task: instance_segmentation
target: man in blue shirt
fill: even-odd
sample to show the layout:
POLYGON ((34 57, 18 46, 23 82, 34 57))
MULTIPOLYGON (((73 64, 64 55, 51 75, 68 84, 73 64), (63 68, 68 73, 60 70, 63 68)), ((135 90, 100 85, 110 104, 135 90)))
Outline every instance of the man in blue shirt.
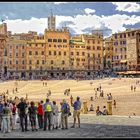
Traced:
POLYGON ((74 122, 72 127, 70 128, 75 128, 76 118, 77 116, 78 121, 78 125, 80 129, 80 118, 81 106, 80 97, 77 97, 77 99, 72 106, 74 107, 73 118, 74 118, 74 122))

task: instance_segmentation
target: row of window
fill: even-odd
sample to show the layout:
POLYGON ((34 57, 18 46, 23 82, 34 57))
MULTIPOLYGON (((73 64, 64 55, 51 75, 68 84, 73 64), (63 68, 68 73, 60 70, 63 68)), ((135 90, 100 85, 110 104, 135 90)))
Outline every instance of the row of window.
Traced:
MULTIPOLYGON (((62 48, 67 48, 67 45, 54 45, 55 49, 57 46, 59 48, 64 47, 62 48)), ((52 47, 51 43, 50 45, 49 43, 49 47, 52 47)))
MULTIPOLYGON (((123 50, 126 51, 128 49, 124 48, 120 48, 121 53, 123 50)), ((116 52, 120 49, 115 48, 115 52, 116 52)))
MULTIPOLYGON (((39 52, 37 51, 35 51, 35 55, 39 55, 39 52)), ((33 54, 32 51, 29 51, 29 55, 32 55, 33 54)), ((43 50, 41 53, 41 55, 44 55, 45 54, 43 50)))
MULTIPOLYGON (((95 44, 96 41, 94 40, 87 40, 87 43, 90 44, 95 44)), ((97 43, 100 44, 100 41, 98 39, 97 43)))
POLYGON ((67 39, 48 39, 48 42, 60 42, 67 43, 67 39))
MULTIPOLYGON (((126 45, 126 41, 120 41, 120 45, 126 45)), ((118 44, 117 40, 115 43, 114 41, 114 45, 117 46, 118 44)))
MULTIPOLYGON (((70 46, 71 48, 75 48, 73 47, 78 48, 85 48, 89 50, 93 49, 94 51, 96 47, 94 46, 85 46, 87 47, 83 46, 70 46)), ((101 46, 97 46, 97 50, 101 50, 101 46)))
POLYGON ((123 55, 125 56, 121 55, 119 56, 114 56, 113 59, 124 59, 122 58, 126 59, 127 57, 127 55, 123 55))
POLYGON ((126 33, 122 34, 115 34, 114 38, 115 36, 115 39, 120 38, 126 38, 126 34, 128 37, 133 36, 134 36, 134 32, 130 33, 124 34, 126 33))

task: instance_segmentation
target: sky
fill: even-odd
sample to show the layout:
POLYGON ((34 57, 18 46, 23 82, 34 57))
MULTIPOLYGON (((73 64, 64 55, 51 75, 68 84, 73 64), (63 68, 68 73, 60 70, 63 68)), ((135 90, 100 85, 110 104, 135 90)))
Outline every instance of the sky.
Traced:
MULTIPOLYGON (((36 31, 39 33, 44 33, 45 28, 48 28, 47 19, 48 16, 50 16, 51 8, 53 13, 56 17, 56 28, 61 28, 66 25, 69 29, 72 35, 85 34, 89 34, 94 30, 102 30, 104 35, 104 36, 108 36, 114 33, 126 30, 128 28, 140 28, 140 2, 0 2, 0 18, 6 20, 3 22, 7 23, 8 31, 12 31, 12 33, 26 33, 29 31, 36 31)), ((1 20, 0 23, 2 23, 1 20)))

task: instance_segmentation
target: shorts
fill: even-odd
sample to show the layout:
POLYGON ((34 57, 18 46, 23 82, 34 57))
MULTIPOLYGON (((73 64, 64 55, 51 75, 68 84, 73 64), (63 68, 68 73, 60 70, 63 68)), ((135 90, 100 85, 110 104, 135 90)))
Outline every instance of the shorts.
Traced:
POLYGON ((75 117, 80 118, 80 112, 82 111, 78 110, 74 110, 73 114, 73 118, 77 118, 75 117))

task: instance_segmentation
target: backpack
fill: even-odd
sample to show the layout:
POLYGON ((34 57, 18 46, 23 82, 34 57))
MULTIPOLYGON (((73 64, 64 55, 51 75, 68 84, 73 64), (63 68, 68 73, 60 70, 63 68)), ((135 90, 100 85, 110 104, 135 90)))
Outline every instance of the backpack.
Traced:
POLYGON ((48 104, 47 103, 45 111, 46 110, 48 112, 49 112, 53 109, 51 109, 51 105, 49 104, 48 104))
POLYGON ((14 104, 12 111, 13 114, 16 114, 16 106, 14 104))
POLYGON ((63 112, 65 113, 63 114, 69 114, 70 112, 70 108, 68 104, 66 104, 63 112))

